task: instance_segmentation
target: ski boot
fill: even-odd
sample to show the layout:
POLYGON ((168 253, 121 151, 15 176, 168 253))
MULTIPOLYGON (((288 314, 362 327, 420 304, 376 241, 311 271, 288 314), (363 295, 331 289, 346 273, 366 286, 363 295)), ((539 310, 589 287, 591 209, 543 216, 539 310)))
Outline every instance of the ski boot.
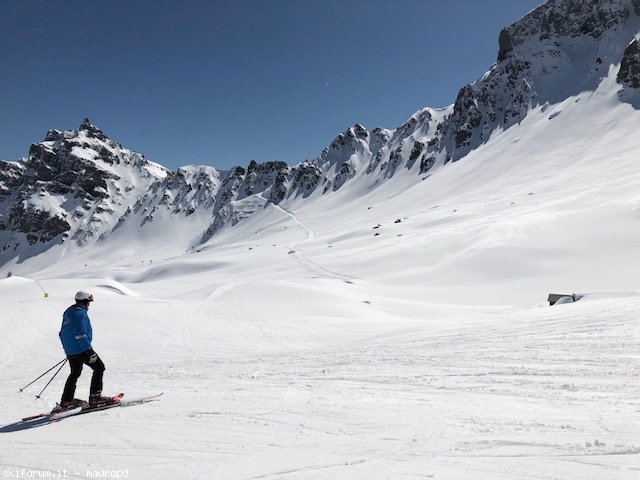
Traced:
POLYGON ((56 405, 51 413, 58 413, 67 410, 79 407, 83 407, 87 405, 87 402, 81 399, 74 399, 70 401, 66 401, 56 405))
POLYGON ((111 405, 118 403, 119 399, 112 397, 105 397, 100 394, 95 394, 90 396, 89 401, 89 408, 94 408, 106 406, 111 405))

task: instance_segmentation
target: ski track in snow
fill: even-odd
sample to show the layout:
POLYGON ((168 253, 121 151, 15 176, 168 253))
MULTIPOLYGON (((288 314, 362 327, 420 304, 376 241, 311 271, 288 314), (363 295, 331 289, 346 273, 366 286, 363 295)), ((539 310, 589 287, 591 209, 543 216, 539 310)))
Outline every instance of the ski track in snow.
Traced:
POLYGON ((300 261, 303 264, 315 272, 324 277, 343 280, 349 284, 359 278, 348 275, 329 270, 311 260, 306 256, 304 251, 298 247, 301 243, 313 240, 315 237, 315 232, 298 218, 294 213, 277 204, 269 203, 270 206, 288 216, 299 226, 306 231, 307 238, 303 240, 295 242, 289 245, 289 251, 295 255, 300 261))

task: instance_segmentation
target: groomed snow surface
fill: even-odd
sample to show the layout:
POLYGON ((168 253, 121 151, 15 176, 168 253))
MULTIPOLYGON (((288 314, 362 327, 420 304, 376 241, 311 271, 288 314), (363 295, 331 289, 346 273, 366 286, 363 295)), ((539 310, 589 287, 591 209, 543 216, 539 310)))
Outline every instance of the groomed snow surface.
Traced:
MULTIPOLYGON (((640 177, 637 160, 638 111, 614 98, 582 98, 538 109, 462 161, 445 166, 424 180, 407 171, 372 190, 368 184, 316 198, 268 206, 196 250, 186 250, 178 231, 157 242, 120 238, 118 245, 106 242, 56 261, 42 256, 11 266, 13 276, 0 280, 0 475, 4 478, 48 478, 219 479, 466 479, 631 480, 640 479, 640 296, 640 177), (90 310, 94 331, 94 347, 106 364, 105 393, 124 392, 131 398, 164 391, 161 401, 47 422, 19 422, 22 417, 52 408, 61 395, 67 367, 35 401, 48 376, 19 394, 19 389, 64 357, 57 338, 61 315, 79 288, 91 291, 96 299, 90 310), (582 300, 551 307, 545 302, 549 293, 582 294, 582 300)), ((87 397, 90 373, 86 368, 78 387, 78 396, 87 397)))

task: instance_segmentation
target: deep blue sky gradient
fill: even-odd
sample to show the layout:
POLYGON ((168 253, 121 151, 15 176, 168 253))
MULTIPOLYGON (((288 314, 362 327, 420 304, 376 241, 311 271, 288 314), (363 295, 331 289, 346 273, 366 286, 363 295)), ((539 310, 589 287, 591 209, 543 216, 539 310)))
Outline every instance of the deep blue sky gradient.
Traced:
POLYGON ((356 122, 368 127, 396 128, 422 107, 444 107, 454 102, 459 88, 481 76, 497 59, 499 29, 516 21, 543 0, 285 0, 113 0, 102 2, 71 0, 1 0, 0 11, 0 160, 15 160, 27 155, 30 144, 42 140, 48 129, 75 130, 86 116, 112 139, 173 170, 187 164, 206 164, 221 169, 279 158, 292 165, 318 156, 334 137, 356 122))

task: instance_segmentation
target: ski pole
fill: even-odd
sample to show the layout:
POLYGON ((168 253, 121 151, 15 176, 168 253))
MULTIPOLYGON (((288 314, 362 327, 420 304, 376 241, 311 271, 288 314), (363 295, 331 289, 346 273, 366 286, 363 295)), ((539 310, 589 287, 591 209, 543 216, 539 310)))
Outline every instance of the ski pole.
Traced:
POLYGON ((65 358, 52 367, 34 380, 28 384, 18 390, 22 393, 26 388, 30 386, 45 375, 60 365, 65 363, 67 360, 67 358, 65 358))
POLYGON ((40 399, 40 396, 46 389, 57 375, 64 366, 67 360, 66 357, 65 359, 49 381, 38 395, 36 395, 36 399, 40 399))

